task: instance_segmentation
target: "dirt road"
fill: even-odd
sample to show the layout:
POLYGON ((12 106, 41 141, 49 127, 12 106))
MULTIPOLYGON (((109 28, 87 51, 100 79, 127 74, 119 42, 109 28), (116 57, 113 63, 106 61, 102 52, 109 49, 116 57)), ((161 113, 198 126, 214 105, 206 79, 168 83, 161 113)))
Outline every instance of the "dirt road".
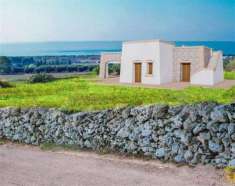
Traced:
POLYGON ((112 155, 100 155, 89 152, 63 152, 65 151, 55 152, 43 151, 36 147, 13 144, 6 143, 8 144, 0 145, 0 186, 6 186, 10 185, 15 186, 36 186, 40 185, 61 186, 85 185, 106 186, 121 185, 125 186, 140 185, 148 186, 152 185, 157 186, 226 186, 222 170, 217 170, 212 167, 204 166, 198 166, 195 168, 190 168, 186 166, 178 167, 172 164, 164 164, 156 160, 146 161, 138 159, 128 158, 112 155))

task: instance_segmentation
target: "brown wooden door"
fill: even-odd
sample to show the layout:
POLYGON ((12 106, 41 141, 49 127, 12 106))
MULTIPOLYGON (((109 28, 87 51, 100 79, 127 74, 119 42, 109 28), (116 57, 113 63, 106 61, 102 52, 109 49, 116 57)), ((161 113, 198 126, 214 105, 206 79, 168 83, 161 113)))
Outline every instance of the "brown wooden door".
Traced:
POLYGON ((186 82, 190 82, 190 63, 183 63, 181 68, 182 70, 182 74, 181 81, 186 82))
POLYGON ((135 81, 136 83, 140 83, 141 81, 141 63, 135 63, 135 81))

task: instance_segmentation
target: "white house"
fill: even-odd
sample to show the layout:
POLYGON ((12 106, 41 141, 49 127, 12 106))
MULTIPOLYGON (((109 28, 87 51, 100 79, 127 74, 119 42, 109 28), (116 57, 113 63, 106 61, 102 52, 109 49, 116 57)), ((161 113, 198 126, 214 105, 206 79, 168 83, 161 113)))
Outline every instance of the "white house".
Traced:
POLYGON ((173 82, 190 82, 191 84, 208 85, 213 85, 219 82, 223 81, 223 63, 222 52, 219 51, 215 52, 211 49, 203 46, 187 46, 177 47, 171 42, 156 40, 149 40, 145 41, 132 41, 124 42, 123 44, 121 53, 104 53, 101 55, 100 70, 100 78, 108 78, 108 63, 113 62, 119 62, 121 66, 120 73, 120 83, 139 83, 157 85, 173 82))

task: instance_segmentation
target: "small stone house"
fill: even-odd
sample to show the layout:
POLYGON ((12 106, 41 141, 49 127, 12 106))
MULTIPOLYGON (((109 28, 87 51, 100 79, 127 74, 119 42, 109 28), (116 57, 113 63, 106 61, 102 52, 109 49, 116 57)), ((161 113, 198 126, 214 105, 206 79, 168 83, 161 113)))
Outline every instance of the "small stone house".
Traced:
POLYGON ((141 83, 145 84, 158 85, 173 82, 188 82, 192 84, 205 85, 214 85, 224 80, 223 67, 223 56, 221 51, 214 51, 211 49, 204 46, 185 46, 177 47, 174 43, 160 40, 148 40, 144 41, 132 41, 124 42, 123 44, 121 53, 102 53, 100 65, 100 78, 108 78, 108 64, 114 62, 120 63, 120 83, 141 83))

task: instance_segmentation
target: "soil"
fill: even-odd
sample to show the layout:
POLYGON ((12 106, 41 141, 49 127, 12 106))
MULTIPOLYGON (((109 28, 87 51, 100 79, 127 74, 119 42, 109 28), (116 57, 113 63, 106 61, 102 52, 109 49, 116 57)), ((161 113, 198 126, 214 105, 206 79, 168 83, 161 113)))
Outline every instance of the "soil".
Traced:
POLYGON ((224 171, 213 168, 215 167, 199 165, 194 168, 186 166, 176 166, 175 164, 167 163, 163 163, 157 160, 146 160, 107 154, 106 155, 102 155, 91 152, 77 151, 66 151, 62 150, 53 152, 54 151, 43 151, 38 147, 17 144, 7 143, 0 146, 0 185, 3 186, 48 186, 57 186, 55 185, 64 186, 82 185, 85 186, 118 186, 120 185, 127 186, 137 185, 150 186, 224 186, 229 185, 224 178, 224 171))

